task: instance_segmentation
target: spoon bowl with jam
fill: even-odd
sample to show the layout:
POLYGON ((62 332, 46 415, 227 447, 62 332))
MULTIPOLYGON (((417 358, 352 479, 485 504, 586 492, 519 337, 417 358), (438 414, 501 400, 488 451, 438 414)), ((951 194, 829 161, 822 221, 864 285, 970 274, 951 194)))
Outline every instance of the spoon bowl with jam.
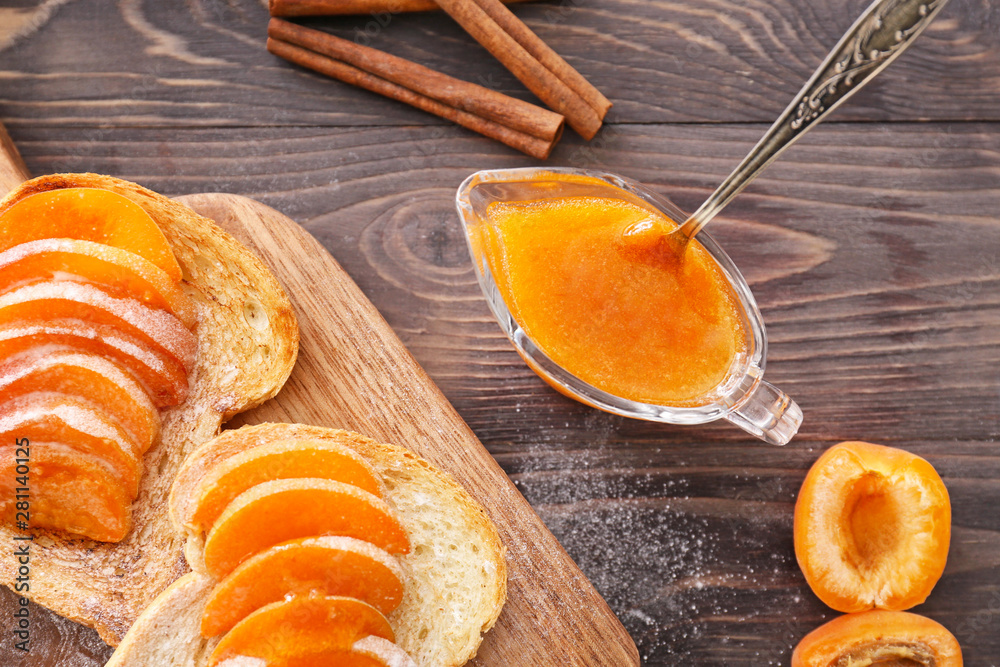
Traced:
POLYGON ((773 444, 786 444, 801 424, 802 411, 787 395, 763 380, 767 333, 749 286, 726 254, 705 232, 689 242, 680 255, 669 243, 669 234, 687 217, 669 201, 641 185, 612 174, 582 170, 529 168, 478 172, 469 177, 458 190, 457 203, 481 287, 498 322, 529 366, 558 391, 599 409, 628 417, 678 424, 697 424, 722 418, 773 444))

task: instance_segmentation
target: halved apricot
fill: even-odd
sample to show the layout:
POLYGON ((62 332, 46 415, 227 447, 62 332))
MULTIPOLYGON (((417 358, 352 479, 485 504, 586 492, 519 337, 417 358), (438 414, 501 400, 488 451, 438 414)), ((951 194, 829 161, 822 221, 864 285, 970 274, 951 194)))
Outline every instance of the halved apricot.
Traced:
POLYGON ((295 540, 277 545, 253 556, 242 563, 212 590, 202 614, 201 634, 210 637, 226 632, 254 610, 282 599, 288 595, 316 593, 333 596, 345 596, 361 600, 371 605, 383 614, 389 614, 401 603, 403 592, 403 573, 395 559, 386 552, 364 541, 342 536, 324 536, 295 540))
POLYGON ((394 635, 389 622, 373 607, 352 597, 318 596, 297 596, 262 607, 245 618, 223 637, 209 658, 208 667, 212 667, 235 655, 261 658, 270 664, 300 656, 306 656, 324 651, 349 650, 356 641, 370 635, 393 641, 394 635))
POLYGON ((59 345, 98 355, 116 361, 133 373, 158 408, 174 406, 184 401, 189 390, 186 370, 178 361, 154 347, 111 326, 78 320, 52 320, 44 322, 0 324, 0 358, 9 357, 42 345, 59 345))
POLYGON ((794 538, 796 556, 807 582, 821 601, 841 612, 858 612, 873 608, 904 610, 924 601, 942 574, 949 549, 951 514, 949 498, 943 481, 929 462, 903 450, 860 442, 844 442, 829 449, 816 461, 805 478, 795 507, 794 538))
POLYGON ((110 191, 93 188, 66 188, 32 194, 22 199, 0 213, 0 252, 29 241, 47 238, 66 238, 90 241, 120 248, 143 257, 166 272, 175 281, 181 280, 182 273, 166 237, 146 211, 126 197, 110 191))
POLYGON ((83 398, 103 407, 132 437, 143 453, 149 449, 158 433, 160 424, 159 414, 140 384, 129 372, 111 360, 89 353, 43 345, 0 362, 0 403, 31 392, 55 392, 83 398))
MULTIPOLYGON (((24 516, 18 516, 17 494, 25 495, 20 489, 28 488, 28 527, 54 529, 100 541, 118 542, 126 535, 131 525, 130 498, 123 486, 97 457, 71 450, 60 443, 50 443, 38 440, 29 442, 28 485, 21 485, 18 481, 24 468, 18 469, 18 459, 25 457, 13 446, 0 446, 0 521, 17 527, 24 516)), ((16 442, 4 438, 3 442, 16 442)))
POLYGON ((277 544, 304 537, 338 535, 357 538, 371 543, 391 553, 406 553, 410 550, 407 534, 386 503, 374 495, 350 485, 323 479, 302 478, 269 481, 260 484, 238 496, 228 506, 207 536, 204 547, 205 566, 216 579, 222 579, 249 557, 277 544))
POLYGON ((39 392, 24 395, 0 404, 0 443, 12 443, 20 439, 26 439, 30 442, 53 442, 103 464, 109 473, 127 492, 130 499, 136 496, 142 468, 140 448, 123 429, 98 406, 78 397, 49 392, 39 392))
POLYGON ((378 478, 368 463, 357 453, 342 445, 326 441, 311 439, 293 439, 266 443, 240 453, 219 463, 201 482, 196 493, 197 501, 191 517, 183 522, 201 530, 209 530, 219 516, 234 498, 259 483, 272 480, 304 477, 328 479, 349 484, 380 497, 382 492, 378 478))
POLYGON ((48 281, 24 286, 0 295, 0 324, 13 323, 29 324, 43 322, 53 319, 77 319, 111 326, 161 349, 189 370, 193 367, 197 343, 195 336, 175 317, 168 313, 150 308, 133 299, 113 298, 94 286, 66 281, 48 281))
POLYGON ((939 623, 923 616, 901 611, 870 610, 866 612, 841 616, 821 626, 804 637, 793 651, 791 667, 839 667, 849 665, 907 665, 933 667, 962 667, 963 661, 960 647, 954 636, 939 623))
POLYGON ((93 242, 58 238, 51 238, 23 243, 0 253, 0 293, 25 284, 69 277, 75 280, 95 284, 113 296, 136 299, 150 307, 171 312, 190 330, 197 324, 197 311, 192 301, 163 270, 136 254, 114 247, 93 242))

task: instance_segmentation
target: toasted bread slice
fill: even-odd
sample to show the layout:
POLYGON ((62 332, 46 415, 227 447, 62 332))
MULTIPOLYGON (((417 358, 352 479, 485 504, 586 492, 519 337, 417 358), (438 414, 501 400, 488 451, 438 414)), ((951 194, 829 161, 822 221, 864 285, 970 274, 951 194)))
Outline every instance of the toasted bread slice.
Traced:
MULTIPOLYGON (((276 394, 292 370, 298 350, 298 327, 287 295, 270 271, 241 244, 208 220, 181 204, 130 182, 94 174, 60 174, 31 179, 0 200, 0 211, 36 192, 72 187, 88 187, 112 190, 143 206, 164 232, 184 272, 182 287, 198 308, 198 356, 190 380, 190 393, 183 404, 163 411, 161 437, 144 456, 145 471, 133 509, 133 528, 120 543, 100 543, 39 530, 31 547, 30 591, 23 594, 64 617, 96 629, 104 641, 116 646, 142 610, 164 589, 188 570, 182 554, 184 539, 172 528, 166 511, 169 489, 185 457, 197 446, 218 434, 222 422, 238 412, 254 407, 276 394)), ((17 559, 0 559, 0 583, 14 587, 17 559)), ((0 526, 0 542, 13 545, 14 530, 0 526)))
POLYGON ((201 614, 215 581, 206 573, 202 552, 205 535, 184 525, 186 516, 190 518, 199 482, 218 462, 265 442, 295 438, 323 439, 351 448, 368 461, 386 486, 385 498, 408 533, 411 545, 410 553, 398 558, 406 579, 402 603, 388 618, 396 634, 396 642, 422 667, 455 667, 473 658, 486 631, 493 626, 506 599, 506 551, 485 511, 451 476, 402 447, 380 443, 355 433, 306 425, 264 424, 225 432, 193 452, 180 471, 170 497, 171 516, 179 533, 188 537, 186 552, 194 570, 161 594, 137 620, 108 663, 108 667, 204 667, 219 638, 206 639, 200 636, 201 614))

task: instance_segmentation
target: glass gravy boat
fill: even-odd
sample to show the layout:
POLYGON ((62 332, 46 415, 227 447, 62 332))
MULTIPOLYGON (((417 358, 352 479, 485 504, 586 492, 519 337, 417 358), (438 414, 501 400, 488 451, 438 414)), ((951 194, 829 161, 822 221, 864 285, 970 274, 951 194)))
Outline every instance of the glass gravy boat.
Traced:
POLYGON ((575 196, 595 196, 623 200, 656 212, 675 222, 683 222, 688 217, 666 198, 633 181, 606 172, 561 168, 522 168, 518 169, 480 171, 467 178, 458 189, 456 203, 482 290, 501 327, 530 367, 558 391, 595 408, 627 417, 676 424, 700 424, 723 418, 770 444, 784 445, 793 437, 802 421, 802 409, 785 393, 763 380, 767 342, 765 328, 754 298, 744 278, 722 248, 704 231, 696 239, 708 252, 722 270, 738 302, 746 332, 745 353, 736 355, 726 378, 708 393, 700 396, 694 406, 669 406, 638 402, 611 394, 577 377, 556 363, 539 348, 512 315, 494 278, 482 241, 484 226, 491 224, 486 208, 493 202, 516 202, 575 196))

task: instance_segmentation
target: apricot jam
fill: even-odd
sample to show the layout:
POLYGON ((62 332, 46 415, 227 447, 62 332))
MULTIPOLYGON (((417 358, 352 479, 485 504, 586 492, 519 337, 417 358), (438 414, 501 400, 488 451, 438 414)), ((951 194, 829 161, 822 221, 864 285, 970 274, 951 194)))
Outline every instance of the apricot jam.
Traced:
POLYGON ((504 299, 516 321, 547 356, 575 376, 606 392, 634 401, 669 406, 689 406, 708 403, 710 392, 724 381, 747 350, 747 328, 738 299, 720 266, 703 246, 693 239, 682 253, 666 239, 676 224, 654 211, 628 201, 594 196, 572 196, 524 202, 493 202, 487 209, 488 223, 482 229, 483 253, 504 299))

